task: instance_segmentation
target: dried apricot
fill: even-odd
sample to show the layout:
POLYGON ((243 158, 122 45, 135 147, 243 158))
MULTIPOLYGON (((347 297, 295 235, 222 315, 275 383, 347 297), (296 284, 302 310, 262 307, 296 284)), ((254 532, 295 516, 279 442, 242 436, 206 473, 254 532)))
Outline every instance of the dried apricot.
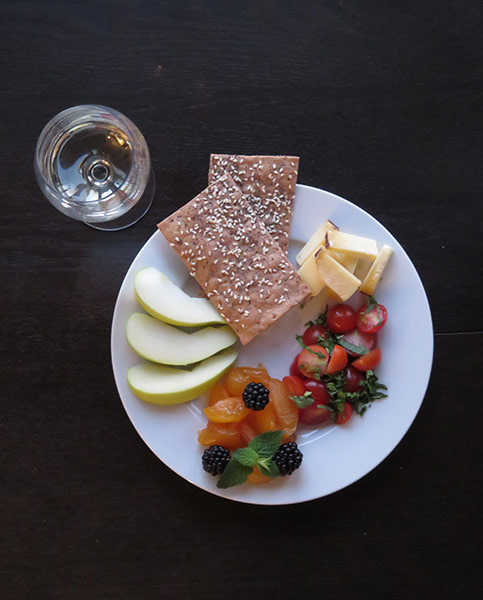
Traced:
POLYGON ((260 411, 251 411, 247 418, 249 422, 258 434, 266 432, 280 429, 273 403, 270 400, 266 407, 260 411))
POLYGON ((233 367, 228 372, 226 378, 225 386, 231 396, 241 396, 247 384, 251 382, 258 383, 262 383, 265 385, 270 379, 266 370, 261 364, 258 368, 246 367, 233 367))
POLYGON ((283 431, 283 439, 284 441, 295 432, 298 421, 298 409, 294 402, 290 398, 287 390, 285 386, 281 381, 272 378, 268 384, 268 387, 270 395, 270 401, 273 407, 277 417, 279 426, 283 431))
POLYGON ((241 447, 241 439, 237 423, 215 423, 210 421, 205 429, 200 430, 198 434, 198 441, 201 445, 210 446, 215 444, 223 446, 230 449, 235 449, 241 447))
POLYGON ((230 395, 223 384, 219 382, 216 382, 210 391, 209 395, 209 399, 208 406, 211 406, 220 400, 222 400, 230 397, 230 395))
POLYGON ((249 422, 248 418, 246 418, 239 423, 239 431, 243 446, 247 446, 250 441, 257 436, 257 432, 253 426, 249 422))
POLYGON ((218 423, 229 423, 238 422, 245 418, 248 415, 249 411, 245 406, 241 397, 232 397, 220 400, 214 404, 205 408, 203 411, 204 413, 210 421, 218 423))

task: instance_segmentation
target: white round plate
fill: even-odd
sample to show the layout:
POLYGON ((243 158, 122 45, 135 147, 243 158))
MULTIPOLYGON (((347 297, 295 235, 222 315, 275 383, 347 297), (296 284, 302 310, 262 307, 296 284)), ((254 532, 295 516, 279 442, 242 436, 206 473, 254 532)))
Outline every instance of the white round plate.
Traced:
MULTIPOLYGON (((389 316, 385 327, 377 337, 384 359, 376 372, 380 380, 389 387, 388 398, 375 402, 362 418, 355 414, 345 426, 298 427, 298 441, 304 455, 303 466, 290 477, 279 477, 267 484, 237 486, 224 491, 216 488, 216 479, 201 469, 202 448, 197 441, 197 432, 207 423, 202 411, 206 400, 201 398, 190 403, 172 406, 154 406, 138 400, 127 385, 126 372, 129 367, 142 361, 129 346, 125 336, 125 325, 130 313, 142 310, 136 301, 133 287, 135 273, 144 266, 155 266, 190 294, 196 295, 198 288, 185 266, 158 230, 144 245, 131 265, 122 284, 114 311, 111 340, 112 362, 116 384, 125 409, 138 433, 154 454, 176 473, 191 483, 211 493, 237 501, 263 505, 274 505, 296 503, 326 496, 355 482, 376 467, 400 442, 416 416, 425 394, 431 370, 433 351, 433 334, 430 310, 422 283, 408 256, 393 236, 371 216, 353 204, 331 193, 303 185, 297 185, 291 232, 289 256, 293 262, 296 253, 325 219, 330 219, 343 231, 375 239, 380 247, 387 243, 395 251, 377 291, 377 300, 387 307, 389 316)), ((272 377, 281 378, 289 373, 290 364, 300 348, 294 338, 295 334, 304 332, 304 322, 314 317, 326 306, 314 298, 304 309, 295 308, 247 346, 238 345, 238 366, 255 366, 263 362, 272 377)), ((350 302, 356 307, 360 302, 359 293, 350 302)))

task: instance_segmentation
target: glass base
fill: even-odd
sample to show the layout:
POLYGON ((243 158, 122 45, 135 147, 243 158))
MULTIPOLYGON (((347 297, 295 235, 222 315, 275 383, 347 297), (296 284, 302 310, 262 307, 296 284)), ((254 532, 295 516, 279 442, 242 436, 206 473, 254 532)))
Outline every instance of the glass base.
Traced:
POLYGON ((148 211, 152 205, 156 189, 154 172, 151 167, 149 179, 143 194, 134 207, 130 209, 127 213, 118 218, 109 221, 101 222, 83 222, 88 226, 95 229, 103 231, 118 231, 129 227, 139 221, 148 211))

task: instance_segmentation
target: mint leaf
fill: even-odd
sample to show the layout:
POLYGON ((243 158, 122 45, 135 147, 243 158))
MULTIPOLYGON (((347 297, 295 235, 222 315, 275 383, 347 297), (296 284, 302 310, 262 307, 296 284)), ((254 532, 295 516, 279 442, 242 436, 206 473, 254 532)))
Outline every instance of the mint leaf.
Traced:
POLYGON ((217 483, 218 488, 224 489, 241 484, 246 482, 255 465, 257 465, 261 472, 265 475, 272 477, 279 475, 278 469, 271 459, 274 454, 280 445, 283 432, 279 430, 262 433, 251 440, 247 447, 237 449, 233 454, 231 459, 217 483))
POLYGON ((307 391, 303 396, 289 396, 290 399, 295 403, 298 408, 302 409, 307 407, 314 403, 314 400, 311 392, 307 391))
POLYGON ((283 433, 280 429, 276 431, 271 431, 260 434, 249 442, 248 447, 257 453, 260 459, 265 458, 271 458, 278 448, 281 442, 283 433))
POLYGON ((241 448, 234 451, 232 458, 239 462, 243 466, 253 467, 258 463, 259 457, 256 451, 249 447, 241 448))
POLYGON ((262 474, 273 478, 280 475, 278 468, 275 463, 270 459, 266 458, 262 459, 258 462, 258 468, 262 474))
POLYGON ((238 485, 246 482, 250 473, 253 471, 253 467, 245 466, 232 458, 217 482, 217 487, 223 489, 238 485))

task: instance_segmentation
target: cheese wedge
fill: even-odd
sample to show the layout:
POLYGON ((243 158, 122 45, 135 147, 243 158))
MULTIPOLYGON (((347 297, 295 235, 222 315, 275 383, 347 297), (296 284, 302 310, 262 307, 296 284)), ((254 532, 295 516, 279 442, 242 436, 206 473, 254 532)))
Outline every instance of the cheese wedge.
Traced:
POLYGON ((325 251, 318 252, 316 260, 319 274, 323 282, 343 301, 348 300, 357 290, 361 283, 357 278, 325 251))
POLYGON ((343 233, 339 231, 329 230, 326 235, 326 247, 343 254, 358 258, 373 260, 377 257, 378 251, 375 240, 347 233, 343 233))
POLYGON ((311 290, 313 296, 318 295, 325 285, 320 276, 317 265, 315 255, 311 255, 298 270, 298 274, 302 280, 311 290))
POLYGON ((303 265, 308 258, 316 253, 319 248, 325 244, 325 239, 326 233, 330 230, 338 230, 337 226, 327 219, 314 233, 296 256, 296 260, 299 265, 303 265))
POLYGON ((376 259, 372 265, 367 275, 361 285, 360 290, 362 292, 369 295, 373 295, 380 280, 386 266, 393 253, 393 249, 385 244, 376 259))
POLYGON ((356 277, 362 281, 364 281, 364 280, 368 273, 373 263, 373 261, 371 261, 363 259, 359 259, 356 267, 354 271, 353 272, 356 277))
POLYGON ((359 261, 360 260, 356 257, 335 252, 334 250, 328 249, 327 252, 330 256, 336 260, 349 271, 354 274, 354 272, 359 261))

